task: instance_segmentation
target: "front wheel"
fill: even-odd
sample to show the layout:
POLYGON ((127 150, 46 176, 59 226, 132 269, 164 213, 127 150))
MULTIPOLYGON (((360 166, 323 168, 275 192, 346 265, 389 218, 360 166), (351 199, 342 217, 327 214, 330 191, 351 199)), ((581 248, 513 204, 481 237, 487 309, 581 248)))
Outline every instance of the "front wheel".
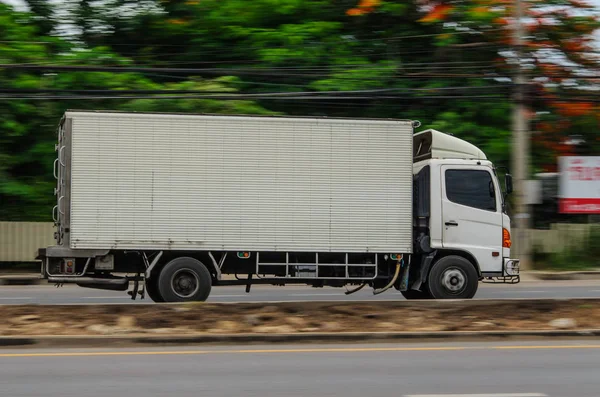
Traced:
POLYGON ((462 257, 453 255, 441 258, 433 265, 428 278, 428 284, 431 294, 434 299, 470 299, 474 297, 478 288, 479 277, 474 265, 469 261, 462 257))
POLYGON ((416 300, 431 299, 432 297, 431 295, 424 286, 422 291, 417 290, 413 290, 401 291, 401 293, 404 297, 405 299, 410 300, 416 300))
POLYGON ((208 297, 211 291, 212 285, 212 277, 206 266, 196 259, 187 257, 181 257, 170 261, 161 271, 159 276, 158 285, 159 292, 165 302, 180 302, 205 301, 208 297))

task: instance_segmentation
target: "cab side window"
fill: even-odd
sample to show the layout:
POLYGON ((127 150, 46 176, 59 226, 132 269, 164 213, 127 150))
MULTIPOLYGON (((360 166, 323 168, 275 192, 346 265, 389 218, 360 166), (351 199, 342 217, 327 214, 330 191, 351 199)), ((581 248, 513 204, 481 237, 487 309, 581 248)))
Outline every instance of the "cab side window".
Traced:
POLYGON ((463 205, 478 209, 496 212, 497 208, 495 189, 492 178, 490 173, 484 170, 447 170, 445 173, 446 195, 449 200, 457 204, 463 205))

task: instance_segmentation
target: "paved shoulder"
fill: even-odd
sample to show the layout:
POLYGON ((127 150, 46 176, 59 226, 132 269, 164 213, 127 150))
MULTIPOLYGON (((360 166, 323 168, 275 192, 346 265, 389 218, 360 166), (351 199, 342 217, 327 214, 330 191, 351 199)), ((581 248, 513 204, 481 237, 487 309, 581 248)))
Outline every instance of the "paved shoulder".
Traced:
POLYGON ((105 396, 111 389, 132 397, 166 396, 176 392, 177 397, 218 396, 283 396, 328 396, 361 397, 365 396, 466 397, 597 397, 600 345, 570 341, 559 344, 539 343, 506 343, 367 345, 303 346, 240 346, 201 348, 110 350, 0 350, 0 377, 4 395, 11 396, 39 395, 41 389, 46 396, 80 395, 86 397, 105 396))

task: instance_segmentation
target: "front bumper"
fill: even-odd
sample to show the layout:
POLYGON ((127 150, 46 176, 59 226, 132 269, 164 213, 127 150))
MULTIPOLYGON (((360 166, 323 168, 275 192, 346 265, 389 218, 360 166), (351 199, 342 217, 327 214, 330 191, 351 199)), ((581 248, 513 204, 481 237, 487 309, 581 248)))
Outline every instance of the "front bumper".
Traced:
POLYGON ((485 274, 481 281, 484 283, 490 283, 494 284, 498 283, 505 284, 516 284, 520 282, 520 259, 515 259, 505 258, 504 260, 502 272, 485 274))

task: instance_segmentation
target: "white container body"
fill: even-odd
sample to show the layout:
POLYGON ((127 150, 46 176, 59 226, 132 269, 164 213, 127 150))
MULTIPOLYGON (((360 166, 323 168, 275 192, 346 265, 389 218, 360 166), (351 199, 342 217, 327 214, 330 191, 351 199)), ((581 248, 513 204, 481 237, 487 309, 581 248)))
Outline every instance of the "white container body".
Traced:
POLYGON ((71 119, 69 156, 70 172, 70 200, 59 208, 70 211, 70 247, 76 249, 129 249, 231 251, 322 252, 355 252, 412 253, 412 220, 413 130, 411 121, 160 114, 73 111, 66 113, 65 118, 71 119))

